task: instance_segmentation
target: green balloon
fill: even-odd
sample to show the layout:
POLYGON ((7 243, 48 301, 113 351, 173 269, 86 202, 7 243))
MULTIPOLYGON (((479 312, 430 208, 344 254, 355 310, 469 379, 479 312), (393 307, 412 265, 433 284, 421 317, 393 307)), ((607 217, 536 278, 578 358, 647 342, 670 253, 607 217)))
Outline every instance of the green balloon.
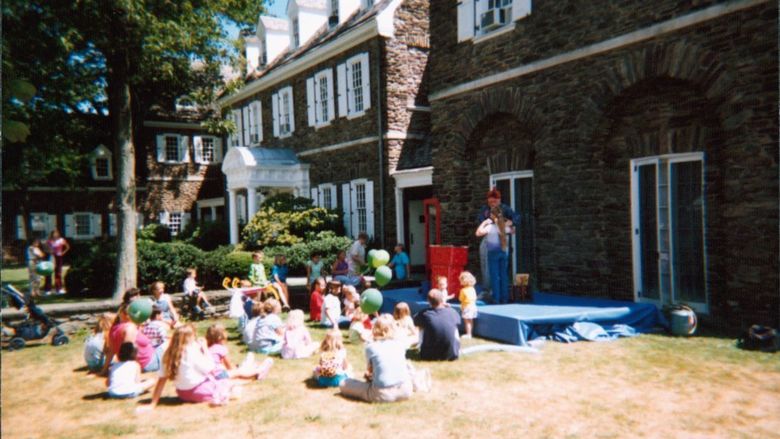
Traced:
POLYGON ((371 250, 369 250, 367 254, 366 263, 369 267, 373 267, 373 261, 377 250, 373 249, 371 250))
POLYGON ((48 276, 52 274, 54 270, 54 264, 50 261, 41 261, 36 264, 35 269, 36 273, 43 276, 48 276))
POLYGON ((390 257, 389 253, 385 250, 379 250, 375 252, 372 262, 373 268, 378 268, 381 266, 387 265, 390 261, 390 257))
POLYGON ((388 284, 392 278, 392 271, 387 265, 382 265, 376 269, 375 274, 375 280, 378 286, 382 287, 388 284))
POLYGON ((153 305, 152 301, 147 298, 140 298, 132 301, 129 306, 127 311, 128 315, 133 322, 137 324, 140 324, 144 322, 150 317, 152 310, 153 305))
POLYGON ((383 298, 381 293, 378 289, 370 288, 361 293, 360 305, 361 309, 364 313, 371 314, 378 311, 382 307, 383 298))

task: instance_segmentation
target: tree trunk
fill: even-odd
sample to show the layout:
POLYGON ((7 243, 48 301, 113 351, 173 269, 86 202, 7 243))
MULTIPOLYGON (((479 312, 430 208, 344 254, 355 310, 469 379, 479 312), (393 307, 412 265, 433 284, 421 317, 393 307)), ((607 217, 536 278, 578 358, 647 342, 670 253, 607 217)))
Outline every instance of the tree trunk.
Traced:
POLYGON ((136 226, 137 221, 135 205, 136 197, 135 164, 135 150, 132 138, 132 129, 131 94, 129 78, 129 58, 127 52, 121 49, 116 49, 116 53, 109 62, 109 110, 111 119, 116 169, 116 196, 118 237, 116 267, 116 275, 113 294, 114 300, 119 300, 128 288, 136 287, 137 281, 136 226))

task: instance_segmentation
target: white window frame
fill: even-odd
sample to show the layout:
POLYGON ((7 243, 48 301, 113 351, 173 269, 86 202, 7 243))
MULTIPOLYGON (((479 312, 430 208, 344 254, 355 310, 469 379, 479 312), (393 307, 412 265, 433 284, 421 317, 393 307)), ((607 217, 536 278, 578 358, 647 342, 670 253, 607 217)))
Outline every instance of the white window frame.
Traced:
POLYGON ((219 137, 207 135, 197 135, 193 137, 194 162, 200 164, 212 164, 221 162, 222 158, 222 153, 221 140, 219 137), (206 157, 205 143, 212 142, 212 148, 213 148, 211 160, 206 157))
POLYGON ((374 235, 374 209, 375 202, 374 198, 373 183, 371 180, 363 179, 356 179, 349 182, 349 208, 350 212, 349 217, 351 221, 350 228, 351 232, 354 238, 361 232, 366 232, 371 239, 374 235), (364 198, 362 203, 359 197, 360 187, 364 189, 364 198), (361 204, 365 212, 361 213, 361 204), (363 216, 365 223, 361 224, 363 216))
POLYGON ((73 212, 73 213, 65 215, 65 236, 75 240, 86 240, 101 236, 102 232, 102 215, 98 213, 86 212, 73 212), (80 220, 78 219, 86 217, 89 224, 89 230, 85 233, 80 233, 78 221, 80 220))
MULTIPOLYGON (((519 171, 512 171, 494 174, 490 174, 488 188, 497 187, 498 180, 509 180, 509 201, 508 204, 518 216, 519 211, 515 209, 518 195, 515 191, 515 180, 524 179, 534 179, 534 174, 533 170, 521 170, 519 171)), ((514 250, 510 256, 510 266, 513 276, 518 273, 517 249, 519 245, 520 234, 518 233, 511 237, 512 241, 512 246, 514 250)), ((519 227, 525 226, 520 223, 519 227)))
POLYGON ((328 183, 318 185, 319 195, 319 206, 328 209, 337 209, 337 189, 336 184, 328 183))
POLYGON ((113 179, 112 153, 107 147, 101 144, 93 151, 90 157, 90 164, 92 179, 98 181, 109 181, 113 179), (107 160, 107 175, 99 175, 97 166, 98 160, 107 160))
POLYGON ((248 144, 252 146, 259 146, 263 139, 262 120, 262 106, 261 101, 257 100, 250 103, 247 108, 248 108, 250 113, 249 122, 249 130, 248 144))
POLYGON ((164 211, 160 213, 160 224, 166 226, 172 236, 177 236, 181 231, 185 229, 190 219, 190 213, 183 211, 164 211))
POLYGON ((492 9, 509 8, 508 16, 504 24, 492 26, 482 29, 482 15, 487 13, 491 2, 495 4, 495 0, 459 0, 457 7, 457 42, 472 40, 475 44, 513 30, 517 21, 530 15, 532 10, 532 0, 501 0, 501 7, 492 9))
POLYGON ((371 88, 369 58, 368 52, 363 52, 347 59, 345 63, 337 66, 338 95, 339 105, 339 116, 345 116, 349 119, 360 117, 365 114, 367 110, 371 108, 371 88), (354 67, 360 65, 360 76, 354 76, 354 67), (358 94, 355 89, 355 83, 358 78, 360 81, 360 90, 358 94), (357 107, 362 107, 358 111, 357 107))
POLYGON ((330 125, 330 123, 335 117, 335 100, 333 84, 333 70, 330 68, 317 72, 314 76, 307 79, 307 106, 309 126, 313 126, 319 128, 330 125))
POLYGON ((189 137, 173 133, 165 133, 157 136, 157 160, 159 163, 170 164, 180 164, 189 162, 189 137), (178 149, 177 160, 169 160, 167 154, 167 138, 176 138, 177 147, 178 149))
POLYGON ((274 136, 281 138, 285 138, 290 137, 295 130, 294 109, 294 96, 292 86, 288 86, 280 89, 277 93, 272 95, 272 109, 274 124, 274 136), (289 126, 283 123, 285 116, 289 116, 289 126), (287 97, 287 106, 284 105, 285 101, 285 97, 287 97))

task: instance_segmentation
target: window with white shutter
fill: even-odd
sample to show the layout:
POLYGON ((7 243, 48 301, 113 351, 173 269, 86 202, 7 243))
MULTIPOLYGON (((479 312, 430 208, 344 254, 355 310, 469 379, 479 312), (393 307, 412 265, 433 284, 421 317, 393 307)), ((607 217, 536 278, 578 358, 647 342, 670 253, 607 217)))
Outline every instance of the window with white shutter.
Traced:
POLYGON ((85 212, 75 212, 75 213, 65 215, 65 235, 75 240, 80 240, 91 239, 101 235, 102 230, 102 215, 85 212))
POLYGON ((176 236, 185 228, 188 223, 190 219, 190 214, 185 212, 160 212, 160 223, 166 226, 170 232, 171 236, 176 236))
POLYGON ((319 127, 328 125, 335 117, 335 97, 333 91, 333 70, 330 68, 318 72, 313 78, 307 78, 307 99, 309 126, 314 126, 319 127))
POLYGON ((249 108, 251 112, 249 135, 249 143, 252 145, 259 145, 263 138, 262 131, 262 108, 260 100, 250 103, 249 108))
POLYGON ((157 136, 157 161, 161 163, 184 163, 189 161, 189 139, 187 136, 183 136, 176 134, 163 134, 157 136))
POLYGON ((322 184, 318 186, 319 192, 320 201, 320 206, 329 209, 337 209, 337 201, 336 186, 333 184, 322 184))
POLYGON ((240 109, 235 109, 231 111, 231 119, 234 124, 236 129, 234 133, 230 135, 229 139, 229 143, 231 147, 243 146, 244 144, 242 140, 243 126, 243 121, 240 109))
POLYGON ((246 146, 251 145, 250 135, 250 131, 253 117, 252 112, 252 106, 246 106, 242 108, 242 137, 242 144, 246 146))
POLYGON ((321 207, 319 196, 319 193, 318 188, 311 188, 310 191, 310 198, 312 201, 313 206, 321 207))
POLYGON ((289 86, 282 89, 272 97, 273 103, 273 109, 275 124, 275 136, 282 138, 290 136, 295 129, 294 119, 293 96, 293 88, 289 86))
POLYGON ((372 238, 374 234, 374 205, 373 182, 365 179, 358 179, 350 182, 351 223, 352 233, 355 236, 361 232, 367 233, 372 238))
MULTIPOLYGON (((369 57, 368 53, 361 53, 348 59, 345 66, 344 85, 346 94, 347 116, 350 118, 362 116, 371 105, 369 57)), ((342 81, 340 77, 338 81, 342 81)))
POLYGON ((193 136, 195 162, 201 164, 207 164, 219 162, 221 159, 220 149, 221 142, 218 137, 210 136, 193 136))

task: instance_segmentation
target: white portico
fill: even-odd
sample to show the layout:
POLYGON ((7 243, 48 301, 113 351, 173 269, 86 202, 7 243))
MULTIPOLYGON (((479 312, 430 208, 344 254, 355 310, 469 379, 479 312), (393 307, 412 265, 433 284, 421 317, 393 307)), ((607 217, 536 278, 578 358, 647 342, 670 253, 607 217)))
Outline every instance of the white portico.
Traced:
POLYGON ((231 245, 239 242, 239 215, 243 221, 248 221, 254 214, 266 196, 272 193, 281 192, 289 192, 297 196, 308 196, 310 187, 309 178, 309 165, 301 163, 292 149, 247 147, 231 147, 225 157, 221 168, 227 179, 228 201, 228 213, 231 245))

